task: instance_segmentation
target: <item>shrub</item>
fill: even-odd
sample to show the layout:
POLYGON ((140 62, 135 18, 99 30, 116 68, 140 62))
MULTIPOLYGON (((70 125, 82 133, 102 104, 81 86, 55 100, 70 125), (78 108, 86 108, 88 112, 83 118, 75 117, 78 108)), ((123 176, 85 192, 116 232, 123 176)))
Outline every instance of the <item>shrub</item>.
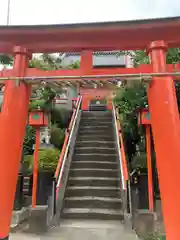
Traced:
POLYGON ((67 128, 69 124, 71 118, 72 112, 72 111, 62 108, 55 107, 51 109, 51 120, 53 124, 56 124, 58 128, 67 128))
POLYGON ((142 108, 147 107, 147 99, 146 88, 144 84, 140 83, 136 83, 135 85, 131 85, 129 86, 127 85, 123 87, 118 91, 114 100, 117 107, 118 107, 119 111, 121 124, 123 128, 124 139, 125 141, 125 146, 127 154, 129 160, 133 158, 136 153, 136 145, 139 145, 142 140, 144 136, 143 132, 138 128, 137 121, 137 116, 136 109, 138 108, 142 108))
MULTIPOLYGON (((60 153, 60 151, 56 149, 50 148, 46 148, 48 149, 39 150, 39 157, 38 161, 39 171, 50 171, 55 172, 57 165, 60 153)), ((28 155, 24 157, 24 163, 28 168, 28 169, 32 171, 33 167, 33 155, 28 155)))
POLYGON ((52 125, 51 128, 51 140, 50 138, 51 144, 53 144, 56 148, 60 149, 62 146, 64 141, 65 131, 64 129, 59 128, 55 125, 52 125))
POLYGON ((31 155, 25 155, 23 158, 23 166, 26 171, 31 171, 32 170, 33 162, 33 156, 31 155))
POLYGON ((23 146, 23 155, 29 155, 33 154, 33 145, 35 142, 35 129, 32 127, 28 125, 26 126, 26 130, 23 146))

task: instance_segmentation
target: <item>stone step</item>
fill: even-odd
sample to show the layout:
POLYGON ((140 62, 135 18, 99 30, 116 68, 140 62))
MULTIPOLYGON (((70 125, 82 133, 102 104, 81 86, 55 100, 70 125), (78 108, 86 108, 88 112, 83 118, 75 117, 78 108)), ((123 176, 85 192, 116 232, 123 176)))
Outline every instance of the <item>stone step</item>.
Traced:
POLYGON ((100 117, 102 118, 81 118, 80 124, 81 123, 88 123, 86 122, 90 123, 92 122, 95 123, 111 123, 112 125, 113 121, 112 123, 112 118, 106 118, 100 117))
POLYGON ((95 168, 110 169, 117 169, 118 166, 116 162, 99 161, 94 162, 96 161, 72 161, 71 168, 95 168))
POLYGON ((81 207, 88 208, 99 208, 116 209, 121 209, 122 207, 122 199, 118 198, 99 197, 92 196, 88 196, 84 197, 69 197, 65 198, 64 205, 65 208, 83 208, 81 207))
POLYGON ((103 121, 95 120, 97 121, 93 120, 95 121, 89 120, 81 120, 80 124, 80 128, 82 126, 88 127, 86 126, 99 126, 97 125, 102 126, 114 127, 113 126, 112 121, 103 121))
POLYGON ((88 140, 90 141, 86 140, 88 141, 76 141, 76 147, 98 147, 96 146, 100 147, 104 147, 104 146, 108 148, 115 148, 116 146, 116 142, 114 141, 100 141, 88 140))
POLYGON ((106 220, 106 221, 98 219, 97 220, 91 219, 70 219, 66 218, 68 219, 62 219, 60 225, 55 227, 49 228, 47 233, 45 234, 39 235, 37 236, 24 234, 22 233, 17 233, 10 236, 10 239, 17 240, 28 240, 32 239, 37 240, 43 239, 44 240, 80 240, 92 240, 90 239, 97 240, 137 240, 138 238, 135 234, 133 230, 130 228, 126 229, 122 221, 116 220, 106 220))
POLYGON ((81 116, 81 120, 87 120, 85 119, 90 120, 95 120, 100 119, 104 120, 107 119, 111 121, 112 119, 112 115, 96 115, 92 114, 94 115, 87 115, 89 116, 83 115, 81 116))
POLYGON ((95 126, 93 127, 98 126, 102 126, 106 125, 109 126, 109 127, 113 125, 113 124, 111 119, 100 119, 96 118, 98 119, 91 119, 93 120, 89 119, 81 119, 80 123, 80 127, 86 124, 90 124, 90 126, 95 126))
POLYGON ((110 187, 105 189, 102 189, 102 186, 92 188, 92 187, 90 188, 86 186, 86 188, 77 188, 76 186, 73 188, 67 188, 66 190, 65 197, 79 197, 88 196, 105 197, 111 197, 120 198, 121 196, 121 192, 120 194, 121 189, 117 187, 112 187, 112 190, 110 187))
POLYGON ((94 135, 98 134, 97 135, 101 134, 105 135, 109 134, 107 135, 111 134, 109 135, 114 136, 114 133, 112 129, 111 128, 107 129, 87 129, 89 130, 82 128, 81 128, 79 132, 79 135, 94 135))
POLYGON ((79 131, 78 136, 79 137, 94 137, 92 136, 96 137, 100 136, 101 137, 107 137, 107 136, 111 137, 111 140, 114 140, 114 135, 113 131, 79 131))
POLYGON ((112 117, 112 112, 110 111, 98 112, 100 111, 83 111, 82 113, 82 117, 95 117, 93 116, 98 117, 98 116, 101 117, 112 117))
POLYGON ((89 111, 106 111, 107 110, 107 106, 105 105, 97 104, 99 105, 95 104, 93 105, 89 105, 89 111))
MULTIPOLYGON (((91 125, 85 126, 84 125, 83 129, 101 129, 99 130, 103 129, 106 129, 110 127, 112 125, 108 126, 104 125, 101 125, 97 124, 99 125, 95 125, 89 126, 91 125)), ((82 125, 80 125, 79 128, 80 130, 82 127, 82 125)), ((94 121, 91 121, 93 120, 89 121, 90 123, 94 121)))
POLYGON ((85 118, 87 119, 81 119, 80 123, 80 127, 82 125, 88 124, 87 123, 92 125, 96 124, 97 126, 100 125, 100 126, 103 125, 107 124, 108 125, 113 125, 112 119, 106 119, 108 118, 103 119, 99 118, 101 119, 98 118, 94 119, 89 119, 85 118))
POLYGON ((119 187, 120 185, 120 180, 117 176, 117 178, 111 177, 112 178, 104 177, 69 177, 68 182, 68 186, 82 186, 86 185, 93 186, 110 186, 119 187))
POLYGON ((114 136, 113 135, 99 134, 95 134, 91 135, 93 134, 89 135, 85 134, 82 135, 83 134, 77 136, 77 141, 87 141, 87 140, 91 141, 89 140, 94 141, 92 140, 96 141, 94 140, 99 141, 112 141, 114 140, 114 136))
POLYGON ((96 154, 98 153, 94 154, 89 154, 85 153, 87 154, 74 154, 73 157, 72 161, 97 161, 98 158, 98 161, 104 161, 113 162, 117 161, 117 155, 115 154, 101 154, 103 153, 96 154))
POLYGON ((85 191, 92 190, 111 190, 109 191, 113 190, 117 190, 118 192, 119 188, 120 187, 114 186, 93 186, 86 185, 82 186, 68 186, 67 189, 70 190, 87 190, 85 191))
POLYGON ((83 176, 92 177, 118 177, 118 173, 117 169, 99 169, 91 168, 93 169, 87 168, 77 168, 75 169, 70 169, 70 177, 76 177, 80 176, 79 177, 83 176))
POLYGON ((121 220, 121 222, 124 218, 123 215, 123 211, 115 209, 98 209, 74 208, 64 208, 62 214, 62 218, 67 219, 86 219, 111 220, 121 220))
POLYGON ((110 126, 102 125, 90 125, 86 126, 81 126, 79 127, 79 131, 104 131, 102 130, 106 131, 110 131, 111 130, 112 132, 113 129, 111 125, 110 126))
POLYGON ((76 147, 74 152, 78 154, 84 153, 87 154, 92 154, 90 153, 94 154, 98 153, 107 154, 116 154, 116 148, 100 147, 76 147))

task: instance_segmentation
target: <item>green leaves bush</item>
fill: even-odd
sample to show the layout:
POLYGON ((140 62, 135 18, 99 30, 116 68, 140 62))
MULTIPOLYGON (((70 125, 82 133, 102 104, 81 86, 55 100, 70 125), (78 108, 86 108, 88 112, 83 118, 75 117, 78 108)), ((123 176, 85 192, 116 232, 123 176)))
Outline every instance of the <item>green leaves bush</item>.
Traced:
MULTIPOLYGON (((122 86, 117 95, 115 99, 115 104, 118 106, 120 115, 121 122, 123 129, 126 150, 128 157, 130 161, 136 154, 137 150, 136 145, 143 145, 144 139, 144 133, 143 128, 139 129, 137 125, 137 115, 135 111, 137 107, 143 108, 148 106, 146 87, 143 83, 137 83, 135 84, 122 86)), ((134 52, 128 51, 124 53, 132 57, 134 66, 137 67, 141 64, 149 64, 149 58, 145 52, 147 51, 139 50, 134 52)), ((169 49, 167 55, 166 60, 167 64, 174 64, 180 62, 180 48, 175 48, 173 49, 169 49)), ((176 93, 177 97, 177 102, 180 111, 180 82, 175 82, 176 93)), ((141 163, 142 165, 142 158, 139 158, 141 163)), ((145 151, 145 145, 144 148, 145 151)))
POLYGON ((53 144, 56 148, 60 149, 62 146, 64 141, 65 131, 66 130, 57 127, 57 125, 52 125, 51 128, 51 144, 53 144))
POLYGON ((33 145, 35 142, 35 129, 32 127, 28 125, 26 127, 26 131, 24 140, 23 149, 23 155, 31 155, 33 152, 33 145))
MULTIPOLYGON (((60 151, 56 149, 52 148, 46 148, 48 149, 39 150, 39 156, 38 163, 39 171, 48 171, 55 172, 57 165, 60 154, 60 151)), ((24 163, 28 170, 32 171, 33 167, 33 157, 32 155, 28 155, 24 157, 24 163)))
POLYGON ((60 153, 60 151, 56 149, 47 149, 43 150, 40 150, 39 153, 39 169, 42 170, 46 170, 53 171, 53 173, 56 169, 60 153))
POLYGON ((120 120, 123 128, 123 132, 124 136, 125 144, 127 155, 131 162, 131 158, 135 155, 136 151, 136 144, 138 144, 139 143, 141 139, 142 133, 138 127, 137 122, 137 114, 136 109, 138 108, 142 108, 147 107, 148 103, 147 104, 146 86, 139 82, 132 86, 128 85, 123 86, 119 91, 118 91, 114 100, 115 101, 115 105, 118 107, 119 111, 120 120))

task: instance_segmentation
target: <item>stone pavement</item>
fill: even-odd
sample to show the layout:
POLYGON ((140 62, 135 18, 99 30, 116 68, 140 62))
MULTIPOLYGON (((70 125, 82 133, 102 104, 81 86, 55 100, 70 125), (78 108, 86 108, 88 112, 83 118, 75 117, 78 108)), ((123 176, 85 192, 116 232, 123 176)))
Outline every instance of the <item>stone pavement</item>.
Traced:
POLYGON ((73 221, 69 220, 69 221, 62 222, 60 227, 53 228, 49 230, 49 232, 45 234, 40 236, 36 235, 31 235, 20 233, 14 233, 10 235, 10 240, 93 240, 110 240, 108 239, 115 240, 135 240, 139 239, 136 236, 133 232, 129 230, 125 230, 123 225, 119 222, 111 221, 101 222, 103 221, 73 221))

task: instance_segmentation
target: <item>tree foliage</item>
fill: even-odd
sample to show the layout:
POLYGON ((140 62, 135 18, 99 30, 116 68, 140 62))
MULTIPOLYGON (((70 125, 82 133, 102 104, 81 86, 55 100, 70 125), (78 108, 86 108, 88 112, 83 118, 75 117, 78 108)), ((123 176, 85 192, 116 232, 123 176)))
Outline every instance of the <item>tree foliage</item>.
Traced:
POLYGON ((33 145, 35 142, 35 129, 28 125, 27 124, 26 129, 24 141, 23 148, 23 155, 31 155, 33 152, 33 145))
MULTIPOLYGON (((149 56, 147 54, 146 50, 138 50, 136 51, 123 51, 119 54, 128 55, 132 59, 134 67, 137 67, 141 64, 146 64, 150 63, 149 56)), ((180 59, 180 48, 169 48, 166 57, 166 63, 168 64, 172 64, 179 63, 180 59)))
MULTIPOLYGON (((146 87, 145 85, 139 82, 134 85, 128 85, 122 86, 116 96, 115 101, 119 108, 120 116, 124 134, 125 144, 126 149, 129 160, 130 160, 136 155, 137 151, 141 148, 145 149, 144 134, 142 130, 138 128, 137 123, 137 114, 135 111, 136 108, 143 108, 148 106, 146 87)), ((132 60, 135 67, 137 67, 141 64, 149 64, 149 58, 146 53, 146 51, 140 50, 135 52, 129 51, 124 52, 120 54, 126 54, 130 56, 132 60)), ((169 49, 167 54, 166 59, 167 64, 174 64, 180 62, 180 48, 173 49, 169 49)), ((175 82, 176 91, 178 104, 180 110, 180 86, 179 82, 175 82)))
MULTIPOLYGON (((50 113, 51 117, 50 129, 51 135, 51 142, 56 148, 60 149, 63 145, 65 133, 65 129, 68 125, 70 118, 71 112, 65 109, 59 109, 54 106, 54 98, 58 95, 65 91, 58 87, 57 89, 51 88, 49 84, 44 83, 43 85, 38 88, 34 89, 33 90, 30 103, 29 110, 40 109, 49 113, 50 113)), ((61 58, 58 56, 51 54, 42 54, 39 56, 34 56, 29 62, 29 68, 36 68, 42 70, 55 70, 63 68, 61 58)), ((33 146, 35 142, 35 129, 28 125, 27 124, 23 147, 24 163, 27 168, 32 168, 33 160, 33 146)), ((60 151, 56 149, 49 149, 40 151, 39 156, 39 165, 40 169, 47 170, 55 170, 57 163, 59 157, 60 151)), ((0 64, 7 66, 12 66, 13 62, 12 56, 5 55, 1 54, 0 57, 0 64)), ((77 61, 68 66, 68 69, 76 69, 80 67, 79 61, 77 61)))
POLYGON ((3 66, 12 65, 13 61, 13 57, 10 55, 0 54, 0 64, 5 65, 3 66))
MULTIPOLYGON (((61 152, 57 149, 53 148, 48 148, 46 149, 40 150, 39 152, 38 165, 38 169, 41 171, 50 171, 55 172, 57 165, 60 153, 61 152)), ((33 157, 32 155, 28 155, 24 158, 24 162, 28 170, 32 171, 33 167, 33 157)))
POLYGON ((39 89, 34 91, 33 94, 33 98, 31 99, 29 109, 31 110, 40 109, 47 112, 50 112, 53 107, 53 101, 56 95, 56 91, 52 88, 46 84, 47 85, 45 85, 39 89), (36 99, 33 99, 34 98, 36 99))
POLYGON ((142 108, 147 107, 147 103, 146 86, 142 83, 138 83, 134 85, 133 84, 133 88, 131 85, 126 85, 122 87, 121 88, 117 94, 115 100, 115 104, 118 106, 120 117, 121 122, 123 127, 123 131, 125 142, 126 149, 129 160, 133 157, 136 151, 136 145, 140 142, 141 138, 137 124, 137 114, 136 109, 138 108, 142 108))
POLYGON ((62 68, 61 61, 60 57, 58 57, 52 54, 48 54, 44 53, 45 54, 41 54, 39 57, 35 56, 29 61, 29 67, 31 68, 35 68, 43 70, 56 70, 62 68))

